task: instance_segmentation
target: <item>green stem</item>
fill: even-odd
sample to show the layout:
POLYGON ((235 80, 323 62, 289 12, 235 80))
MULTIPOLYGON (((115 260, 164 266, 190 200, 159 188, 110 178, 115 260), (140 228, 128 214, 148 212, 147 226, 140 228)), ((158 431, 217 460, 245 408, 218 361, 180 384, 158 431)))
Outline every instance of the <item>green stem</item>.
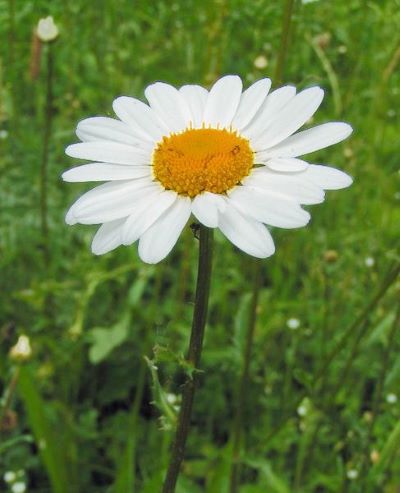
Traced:
POLYGON ((294 0, 286 0, 286 2, 283 17, 282 26, 281 41, 277 61, 275 72, 275 84, 279 85, 282 81, 285 64, 288 51, 291 24, 294 6, 294 0))
POLYGON ((184 456, 186 442, 190 426, 190 422, 195 391, 198 380, 198 369, 200 362, 208 307, 208 303, 210 287, 212 262, 212 245, 213 231, 203 226, 200 226, 200 241, 199 252, 198 271, 193 319, 187 361, 193 367, 194 371, 192 375, 188 375, 183 388, 181 409, 179 415, 174 443, 172 449, 170 461, 162 491, 162 493, 174 493, 180 469, 184 456))
POLYGON ((243 417, 246 398, 246 391, 249 381, 249 370, 253 345, 257 314, 257 309, 262 278, 260 264, 258 260, 254 258, 253 263, 253 286, 251 303, 249 311, 249 315, 242 364, 242 370, 238 389, 236 413, 234 419, 232 441, 232 465, 230 477, 230 493, 237 493, 240 482, 240 454, 243 423, 243 417))
POLYGON ((16 367, 7 390, 6 391, 5 396, 4 403, 0 409, 0 436, 4 430, 5 426, 5 421, 7 418, 8 413, 12 403, 13 396, 15 392, 16 386, 17 385, 20 373, 20 368, 16 367))
POLYGON ((49 257, 48 244, 48 173, 49 147, 52 127, 53 107, 53 60, 52 43, 48 43, 47 48, 47 62, 46 85, 46 99, 45 116, 43 140, 42 158, 40 172, 40 206, 41 228, 44 256, 47 262, 49 257))

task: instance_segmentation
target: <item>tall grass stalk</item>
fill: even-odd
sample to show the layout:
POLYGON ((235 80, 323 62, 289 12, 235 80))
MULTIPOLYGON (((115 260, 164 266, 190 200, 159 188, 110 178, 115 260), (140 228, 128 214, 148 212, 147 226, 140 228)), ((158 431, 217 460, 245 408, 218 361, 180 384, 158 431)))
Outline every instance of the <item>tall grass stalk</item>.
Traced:
POLYGON ((171 456, 165 480, 162 491, 164 493, 174 493, 185 451, 186 442, 189 430, 195 391, 198 380, 198 372, 203 344, 204 332, 207 316, 211 277, 212 261, 212 253, 213 231, 201 225, 199 237, 199 255, 195 302, 192 325, 187 361, 191 367, 191 371, 187 375, 183 388, 182 401, 175 438, 172 449, 171 456))
POLYGON ((49 259, 48 234, 49 231, 48 222, 48 174, 49 152, 50 141, 52 129, 53 111, 53 67, 54 63, 53 56, 53 43, 48 43, 46 47, 46 96, 44 122, 42 152, 42 156, 40 170, 40 207, 41 229, 43 248, 45 259, 47 262, 49 259))
POLYGON ((257 314, 257 309, 261 284, 262 278, 262 271, 259 260, 253 258, 252 262, 253 272, 253 286, 251 302, 249 309, 249 313, 243 354, 241 375, 238 387, 236 402, 236 411, 233 424, 232 437, 232 463, 230 475, 230 493, 237 493, 240 482, 240 461, 244 410, 247 398, 246 391, 249 381, 249 369, 252 356, 252 352, 256 322, 257 314))
POLYGON ((283 79, 285 64, 287 56, 289 45, 291 26, 292 19, 294 7, 294 0, 286 0, 283 17, 282 24, 281 38, 280 47, 276 64, 274 81, 276 85, 281 84, 283 79))

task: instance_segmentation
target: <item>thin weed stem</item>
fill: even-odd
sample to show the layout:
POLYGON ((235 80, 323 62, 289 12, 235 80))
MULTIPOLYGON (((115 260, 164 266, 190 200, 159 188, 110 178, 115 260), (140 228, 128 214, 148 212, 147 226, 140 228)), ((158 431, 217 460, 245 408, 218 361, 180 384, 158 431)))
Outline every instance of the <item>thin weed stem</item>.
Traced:
POLYGON ((294 0, 286 0, 286 2, 283 16, 281 37, 281 41, 275 71, 275 84, 280 85, 282 81, 284 73, 285 64, 287 56, 289 44, 290 35, 292 18, 294 6, 294 0))
POLYGON ((13 398, 18 381, 20 374, 20 368, 16 367, 11 379, 10 383, 7 389, 5 397, 4 402, 0 411, 0 437, 2 432, 6 428, 5 424, 9 410, 10 410, 13 398))
POLYGON ((230 476, 230 493, 237 493, 240 482, 240 457, 243 426, 243 416, 247 395, 246 391, 249 381, 249 371, 252 353, 257 314, 257 309, 262 278, 262 270, 260 267, 260 263, 257 259, 253 259, 253 284, 252 295, 247 326, 245 343, 243 352, 242 367, 241 375, 238 388, 236 404, 236 413, 234 419, 232 438, 232 464, 230 476))
POLYGON ((53 43, 48 43, 46 47, 47 48, 46 73, 46 101, 43 140, 42 157, 40 171, 40 207, 41 229, 44 255, 46 262, 49 260, 48 233, 48 173, 49 151, 50 139, 52 130, 53 108, 53 43))
POLYGON ((187 437, 189 432, 194 396, 199 374, 198 370, 200 362, 203 343, 205 325, 207 316, 210 287, 212 263, 212 248, 213 230, 200 225, 200 237, 198 271, 193 319, 187 361, 192 368, 192 372, 188 374, 183 389, 182 401, 181 408, 178 420, 176 433, 169 464, 163 488, 161 493, 174 493, 181 466, 184 456, 187 437))

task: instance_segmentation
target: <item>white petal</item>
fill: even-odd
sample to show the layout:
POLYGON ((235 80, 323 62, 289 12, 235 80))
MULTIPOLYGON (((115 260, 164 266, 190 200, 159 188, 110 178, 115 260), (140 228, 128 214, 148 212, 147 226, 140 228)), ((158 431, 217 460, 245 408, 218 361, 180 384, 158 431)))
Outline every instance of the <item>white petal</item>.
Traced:
POLYGON ((77 136, 84 142, 87 142, 103 140, 117 142, 124 144, 132 145, 146 150, 150 152, 152 149, 152 144, 145 140, 135 137, 131 129, 128 125, 121 121, 106 117, 92 117, 79 122, 76 131, 77 136))
POLYGON ((351 177, 342 171, 332 167, 319 165, 310 165, 304 174, 311 182, 320 187, 326 190, 335 190, 345 188, 351 185, 353 181, 351 177))
POLYGON ((63 180, 69 182, 107 181, 133 179, 147 177, 145 176, 151 177, 151 168, 148 166, 131 166, 100 163, 91 163, 85 165, 79 166, 68 170, 62 174, 63 180))
POLYGON ((122 234, 122 240, 123 244, 128 245, 134 243, 175 201, 177 198, 177 193, 170 191, 158 191, 140 200, 140 204, 128 218, 124 226, 122 234))
POLYGON ((179 132, 185 129, 189 124, 191 120, 191 114, 185 100, 176 88, 168 84, 160 82, 158 82, 147 87, 145 91, 145 95, 151 107, 168 128, 172 132, 179 132))
POLYGON ((153 183, 148 179, 137 179, 124 182, 109 182, 96 187, 83 195, 74 203, 67 215, 70 221, 69 224, 79 223, 84 224, 98 224, 129 216, 133 210, 137 207, 137 203, 142 197, 147 195, 156 189, 162 189, 159 185, 153 183))
POLYGON ((150 153, 131 146, 113 142, 101 141, 97 142, 87 142, 70 145, 66 148, 65 152, 68 156, 76 158, 97 161, 114 164, 131 165, 143 165, 150 164, 151 158, 150 153))
POLYGON ((242 87, 242 80, 237 76, 230 75, 221 78, 214 84, 210 91, 208 96, 203 119, 204 123, 213 127, 225 128, 230 126, 235 115, 240 102, 242 87))
POLYGON ((186 197, 179 197, 169 209, 163 214, 159 218, 143 235, 140 239, 139 244, 139 256, 144 262, 152 264, 157 263, 165 258, 170 252, 176 243, 191 214, 190 199, 186 197))
POLYGON ((292 199, 286 198, 276 193, 251 186, 241 186, 235 188, 229 195, 229 201, 244 214, 248 215, 256 220, 272 226, 289 229, 304 226, 309 222, 310 216, 308 212, 304 210, 292 199))
POLYGON ((253 84, 246 90, 242 94, 237 112, 232 122, 232 126, 240 130, 250 123, 253 118, 264 102, 271 87, 271 80, 267 78, 258 81, 253 84))
POLYGON ((204 192, 201 194, 196 196, 192 203, 192 212, 201 223, 206 226, 212 228, 216 228, 218 225, 218 220, 220 212, 223 212, 226 208, 226 203, 224 198, 219 195, 208 192, 204 192))
POLYGON ((280 110, 291 100, 296 96, 296 88, 292 86, 284 86, 274 91, 268 95, 263 105, 248 126, 244 128, 242 133, 248 138, 254 140, 265 130, 271 121, 273 119, 278 115, 280 110))
POLYGON ((134 98, 122 96, 114 100, 113 104, 113 108, 118 117, 124 122, 130 126, 137 135, 153 143, 160 141, 163 136, 169 133, 168 127, 165 126, 157 117, 154 111, 146 104, 134 98))
POLYGON ((101 255, 106 253, 116 248, 121 245, 121 230, 126 218, 125 218, 105 223, 99 228, 92 241, 91 249, 93 253, 97 255, 101 255))
POLYGON ((77 221, 73 213, 73 205, 67 212, 65 218, 65 220, 66 224, 71 225, 73 225, 77 223, 77 221))
POLYGON ((299 159, 293 158, 276 158, 264 160, 261 152, 256 154, 256 161, 259 161, 265 164, 269 169, 280 172, 296 172, 303 171, 308 168, 309 164, 305 161, 299 159))
POLYGON ((315 204, 323 202, 325 196, 323 190, 307 179, 305 172, 293 174, 273 172, 264 167, 256 169, 247 177, 242 181, 243 185, 255 186, 271 192, 275 192, 287 198, 292 199, 301 204, 315 204))
POLYGON ((301 92, 295 96, 292 100, 287 103, 276 117, 272 119, 265 131, 256 139, 252 143, 254 150, 267 149, 281 142, 299 129, 313 115, 320 105, 324 95, 324 91, 318 87, 312 87, 301 92))
POLYGON ((272 255, 275 251, 273 240, 267 228, 261 223, 243 215, 233 207, 227 207, 225 213, 221 215, 219 222, 219 228, 224 235, 236 246, 243 251, 257 258, 265 258, 272 255))
POLYGON ((337 143, 347 138, 352 132, 351 126, 345 123, 339 122, 330 122, 303 131, 293 135, 281 143, 269 149, 267 153, 269 157, 295 157, 310 153, 337 143))
POLYGON ((208 91, 204 88, 198 85, 184 85, 179 90, 185 100, 188 107, 191 113, 191 120, 193 128, 198 128, 202 126, 204 110, 207 101, 208 91))

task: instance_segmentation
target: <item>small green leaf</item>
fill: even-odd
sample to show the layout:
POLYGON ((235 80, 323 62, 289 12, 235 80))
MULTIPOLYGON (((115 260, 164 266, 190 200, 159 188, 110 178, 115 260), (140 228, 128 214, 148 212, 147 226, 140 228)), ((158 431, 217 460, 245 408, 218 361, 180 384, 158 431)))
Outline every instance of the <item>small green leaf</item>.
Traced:
POLYGON ((128 329, 130 317, 126 315, 123 319, 113 326, 109 328, 104 328, 100 327, 94 328, 89 331, 89 335, 91 342, 91 346, 89 350, 89 359, 92 364, 97 364, 104 360, 114 349, 125 341, 128 335, 128 329))

